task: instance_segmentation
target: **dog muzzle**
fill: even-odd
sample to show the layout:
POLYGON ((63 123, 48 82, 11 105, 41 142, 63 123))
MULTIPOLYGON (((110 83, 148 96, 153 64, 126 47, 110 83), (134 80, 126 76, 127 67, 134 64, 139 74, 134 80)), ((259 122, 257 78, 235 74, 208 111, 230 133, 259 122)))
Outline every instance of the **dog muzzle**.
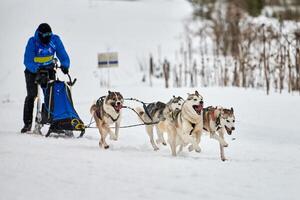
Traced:
MULTIPOLYGON (((228 135, 231 135, 232 133, 232 129, 228 128, 225 124, 225 128, 228 135)), ((233 128, 233 130, 234 130, 234 129, 233 128)))
POLYGON ((117 103, 113 106, 116 112, 120 112, 120 111, 123 107, 124 106, 120 103, 117 103))
POLYGON ((195 111, 196 111, 198 115, 201 115, 201 113, 203 109, 203 103, 199 103, 201 104, 195 105, 193 107, 195 111))

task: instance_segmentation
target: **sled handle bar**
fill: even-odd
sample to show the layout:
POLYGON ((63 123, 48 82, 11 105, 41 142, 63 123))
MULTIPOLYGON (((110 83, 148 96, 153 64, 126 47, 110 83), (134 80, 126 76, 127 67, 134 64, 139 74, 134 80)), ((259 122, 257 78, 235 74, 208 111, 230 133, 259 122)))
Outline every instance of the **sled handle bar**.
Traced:
MULTIPOLYGON (((73 81, 69 73, 67 73, 67 75, 69 79, 69 82, 68 80, 67 84, 72 87, 76 82, 77 80, 75 77, 73 81)), ((56 57, 54 60, 54 64, 55 68, 60 68, 61 70, 61 66, 58 66, 56 57)))
POLYGON ((66 83, 70 86, 72 86, 76 83, 77 79, 75 77, 72 81, 71 75, 70 77, 69 72, 67 75, 69 79, 70 80, 66 83))
MULTIPOLYGON (((69 73, 65 74, 68 76, 69 82, 68 80, 67 84, 72 87, 76 82, 77 80, 75 77, 72 81, 72 79, 69 73)), ((56 68, 60 68, 61 70, 61 67, 60 66, 56 66, 56 68)))

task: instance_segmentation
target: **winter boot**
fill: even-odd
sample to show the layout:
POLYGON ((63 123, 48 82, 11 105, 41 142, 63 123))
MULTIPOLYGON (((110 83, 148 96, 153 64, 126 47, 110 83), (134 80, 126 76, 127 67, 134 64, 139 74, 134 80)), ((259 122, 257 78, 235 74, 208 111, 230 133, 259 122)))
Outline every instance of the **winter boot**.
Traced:
POLYGON ((21 129, 21 133, 25 133, 31 130, 31 124, 25 124, 23 128, 21 129))

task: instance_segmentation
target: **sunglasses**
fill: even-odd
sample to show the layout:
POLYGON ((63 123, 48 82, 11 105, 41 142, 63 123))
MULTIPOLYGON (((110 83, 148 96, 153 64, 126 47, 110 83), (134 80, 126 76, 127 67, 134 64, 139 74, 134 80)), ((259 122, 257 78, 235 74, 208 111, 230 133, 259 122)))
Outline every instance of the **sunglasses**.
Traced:
POLYGON ((52 33, 50 32, 45 33, 39 32, 39 35, 43 38, 44 38, 48 37, 52 35, 52 33))

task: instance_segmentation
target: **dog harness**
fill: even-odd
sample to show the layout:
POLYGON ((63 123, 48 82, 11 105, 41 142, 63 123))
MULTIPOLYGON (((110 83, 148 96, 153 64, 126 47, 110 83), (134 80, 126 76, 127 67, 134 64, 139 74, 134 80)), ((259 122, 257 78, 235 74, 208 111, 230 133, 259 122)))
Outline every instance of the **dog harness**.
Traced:
POLYGON ((103 96, 99 98, 96 102, 96 104, 97 110, 95 111, 98 118, 102 120, 103 120, 102 116, 105 115, 106 115, 114 122, 115 122, 119 119, 120 115, 120 113, 116 119, 115 119, 110 115, 106 112, 105 111, 103 107, 103 103, 106 96, 103 96))
POLYGON ((190 135, 192 135, 192 133, 195 128, 196 124, 195 123, 191 123, 192 129, 190 132, 190 135))
MULTIPOLYGON (((216 117, 218 118, 215 118, 214 113, 215 109, 211 106, 208 107, 203 109, 204 115, 204 117, 206 113, 210 111, 214 111, 210 113, 212 114, 211 115, 212 119, 216 121, 217 132, 221 127, 221 121, 220 123, 221 117, 221 113, 216 117)), ((206 131, 209 131, 204 127, 202 128, 206 131)))

